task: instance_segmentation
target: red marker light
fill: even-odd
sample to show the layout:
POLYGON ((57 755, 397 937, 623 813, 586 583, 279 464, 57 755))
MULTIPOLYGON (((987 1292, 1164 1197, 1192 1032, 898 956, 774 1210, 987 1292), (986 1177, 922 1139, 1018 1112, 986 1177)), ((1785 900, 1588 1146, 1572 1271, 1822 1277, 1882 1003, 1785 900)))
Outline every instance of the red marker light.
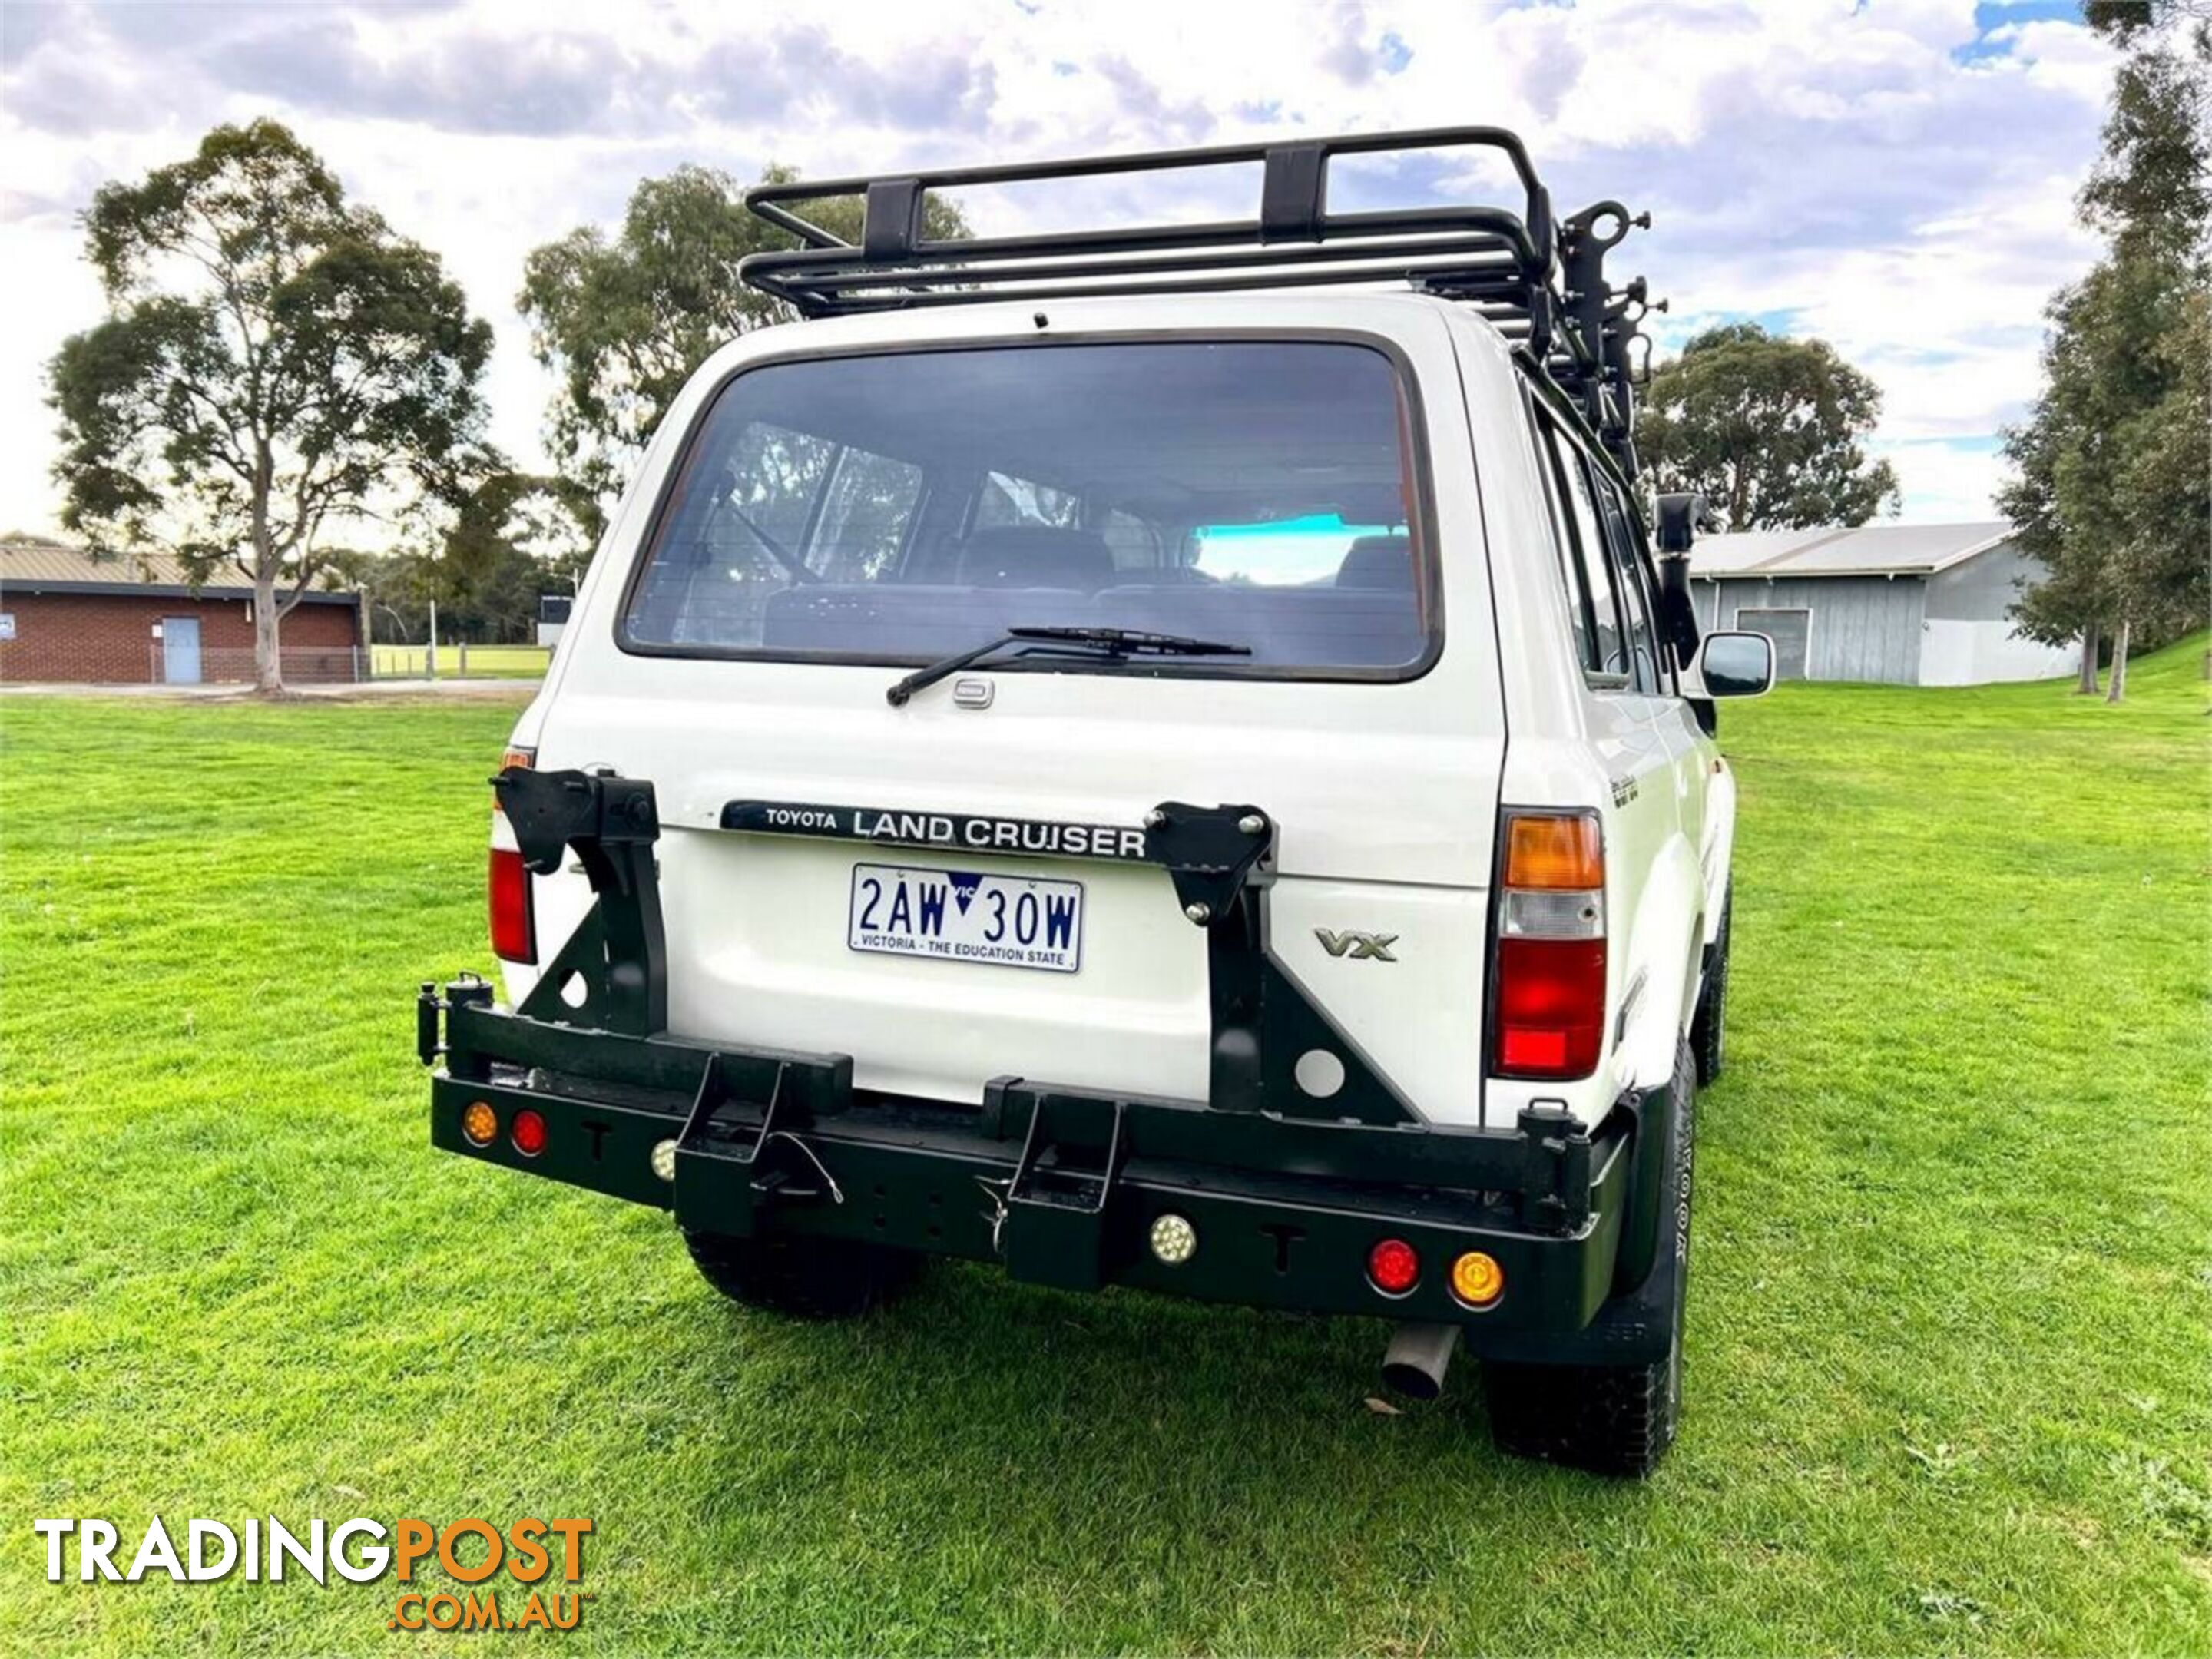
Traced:
POLYGON ((1413 1246, 1401 1240, 1388 1237, 1374 1245, 1368 1256, 1368 1273, 1375 1287, 1389 1295, 1401 1295, 1411 1290, 1419 1277, 1419 1259, 1413 1246))
POLYGON ((491 942, 495 953, 504 960, 525 963, 535 963, 534 910, 532 879, 519 851, 495 847, 489 850, 488 890, 491 942))
POLYGON ((534 1157, 543 1151, 546 1144, 547 1130, 545 1121, 540 1114, 531 1109, 524 1109, 514 1114, 510 1130, 511 1140, 516 1151, 526 1157, 534 1157))

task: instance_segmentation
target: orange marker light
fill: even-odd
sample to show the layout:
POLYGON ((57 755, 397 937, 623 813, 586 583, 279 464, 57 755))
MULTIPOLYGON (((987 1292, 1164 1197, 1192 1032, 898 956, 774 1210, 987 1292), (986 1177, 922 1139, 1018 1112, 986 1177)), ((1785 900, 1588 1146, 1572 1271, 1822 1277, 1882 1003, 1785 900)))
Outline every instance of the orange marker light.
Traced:
POLYGON ((1481 1309, 1496 1303, 1502 1295, 1504 1283, 1502 1267, 1492 1257, 1481 1252, 1468 1252, 1456 1258, 1450 1271, 1450 1287, 1456 1298, 1471 1308, 1481 1309))
POLYGON ((1503 884, 1512 889, 1550 890, 1583 890, 1601 888, 1604 884, 1602 853, 1598 821, 1589 816, 1516 814, 1506 820, 1509 838, 1503 884))
POLYGON ((462 1132, 471 1142, 479 1146, 488 1146, 496 1136, 498 1127, 497 1115, 488 1103, 480 1100, 471 1103, 465 1109, 461 1121, 462 1132))
MULTIPOLYGON (((500 769, 501 772, 513 769, 531 769, 534 768, 535 750, 532 748, 510 746, 503 750, 500 769)), ((492 804, 495 814, 504 813, 495 791, 492 804)))

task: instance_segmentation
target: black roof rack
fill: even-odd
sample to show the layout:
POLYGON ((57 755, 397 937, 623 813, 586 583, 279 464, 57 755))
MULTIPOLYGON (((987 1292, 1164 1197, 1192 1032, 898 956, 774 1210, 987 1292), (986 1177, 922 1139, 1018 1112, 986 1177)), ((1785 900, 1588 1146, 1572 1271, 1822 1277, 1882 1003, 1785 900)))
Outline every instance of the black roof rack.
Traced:
POLYGON ((753 253, 740 263, 742 278, 809 317, 1000 300, 1039 301, 1081 296, 1204 292, 1400 281, 1473 307, 1572 398, 1624 471, 1634 474, 1634 392, 1649 356, 1633 352, 1648 305, 1642 277, 1613 288, 1603 275, 1604 255, 1632 228, 1650 223, 1608 199, 1559 222, 1519 137, 1503 128, 1468 126, 754 185, 744 193, 750 210, 799 239, 799 246, 753 253), (921 209, 927 192, 1253 162, 1263 167, 1259 210, 1252 219, 954 240, 926 238, 921 209), (1328 163, 1335 156, 1471 147, 1496 150, 1511 165, 1522 198, 1517 208, 1472 204, 1336 213, 1326 208, 1328 163), (804 216, 798 205, 843 197, 863 201, 863 236, 854 246, 804 216))

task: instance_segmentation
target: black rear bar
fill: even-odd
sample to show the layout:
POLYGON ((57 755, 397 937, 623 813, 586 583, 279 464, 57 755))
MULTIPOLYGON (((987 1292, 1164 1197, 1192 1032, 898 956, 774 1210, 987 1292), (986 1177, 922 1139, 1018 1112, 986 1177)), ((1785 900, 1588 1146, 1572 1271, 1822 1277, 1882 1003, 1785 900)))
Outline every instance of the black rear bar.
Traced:
POLYGON ((1635 1207, 1645 1145, 1633 1096, 1593 1133, 1553 1102, 1524 1108, 1510 1131, 1427 1122, 1267 953, 1265 870, 1275 843, 1273 817, 1255 805, 1161 803, 1138 829, 994 821, 855 807, 736 801, 723 814, 734 832, 857 836, 889 818, 928 844, 982 830, 1081 836, 1089 855, 1157 865, 1164 893, 1206 937, 1212 1025, 1206 1098, 1176 1100, 1000 1076, 970 1106, 855 1087, 852 1057, 687 1039, 665 1030, 665 964, 653 847, 659 828, 652 784, 612 775, 507 768, 494 784, 527 866, 550 872, 574 851, 597 902, 515 1011, 495 1007, 490 984, 472 975, 420 990, 417 1053, 433 1066, 432 1139, 441 1147, 672 1211, 685 1227, 720 1235, 812 1234, 1002 1261, 1014 1277, 1082 1291, 1120 1282, 1217 1300, 1412 1318, 1474 1320, 1494 1331, 1578 1331, 1587 1325, 1656 1218, 1635 1207), (1409 1243, 1437 1268, 1470 1249, 1492 1255, 1511 1288, 1495 1308, 1461 1307, 1433 1270, 1407 1296, 1387 1299, 1365 1274, 1366 1253, 1385 1234, 1409 1243), (1197 1255, 1171 1263, 1146 1246, 1147 1229, 1170 1213, 1198 1228, 1197 1255), (1295 1080, 1297 1058, 1318 1048, 1344 1061, 1344 1084, 1323 1098, 1295 1080))
POLYGON ((1237 1170, 1332 1178, 1359 1183, 1452 1188, 1501 1193, 1528 1200, 1528 1224, 1571 1231, 1588 1220, 1588 1188, 1599 1145, 1559 1107, 1543 1103, 1525 1110, 1514 1131, 1416 1123, 1382 1125, 1213 1109, 1200 1102, 1111 1093, 1002 1077, 988 1084, 980 1109, 854 1089, 850 1056, 718 1046, 671 1036, 636 1037, 556 1024, 493 1007, 487 983, 465 979, 422 998, 428 1022, 444 1011, 444 1071, 457 1090, 493 1080, 498 1071, 536 1072, 659 1114, 686 1113, 705 1086, 720 1100, 726 1121, 757 1125, 765 1103, 781 1088, 784 1108, 816 1124, 884 1113, 956 1127, 989 1141, 1021 1143, 1036 1111, 1071 1100, 1121 1106, 1128 1153, 1237 1170))
POLYGON ((1213 1301, 1474 1324, 1496 1334, 1580 1331, 1613 1291, 1634 1176, 1632 1124, 1622 1117, 1590 1136, 1555 1109, 1532 1109, 1514 1132, 1306 1121, 1212 1111, 1198 1103, 994 1080, 979 1108, 854 1089, 848 1058, 727 1048, 554 1027, 488 1006, 482 981, 458 981, 425 1003, 443 1022, 447 1064, 432 1079, 432 1141, 440 1148, 671 1212, 684 1227, 722 1236, 844 1238, 1002 1264, 1012 1278, 1081 1291, 1118 1284, 1213 1301), (1448 1291, 1448 1264, 1468 1249, 1491 1255, 1510 1288, 1493 1308, 1462 1307, 1448 1291), (1410 1243, 1426 1267, 1412 1292, 1387 1297, 1365 1276, 1367 1253, 1385 1235, 1410 1243), (1167 1213, 1189 1223, 1200 1240, 1194 1257, 1171 1264, 1148 1247, 1150 1228, 1167 1213), (464 1125, 489 1108, 493 1132, 480 1139, 464 1125), (530 1142, 513 1133, 523 1112, 540 1120, 530 1142))

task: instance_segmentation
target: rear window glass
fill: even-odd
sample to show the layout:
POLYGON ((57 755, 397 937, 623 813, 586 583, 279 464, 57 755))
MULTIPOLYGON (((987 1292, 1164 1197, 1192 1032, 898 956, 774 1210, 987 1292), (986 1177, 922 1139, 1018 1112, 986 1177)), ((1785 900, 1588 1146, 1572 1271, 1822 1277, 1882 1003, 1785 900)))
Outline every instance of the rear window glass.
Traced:
MULTIPOLYGON (((743 372, 721 390, 691 441, 635 582, 625 618, 625 644, 651 650, 909 664, 970 648, 1014 626, 1104 625, 1249 646, 1250 656, 1176 658, 1168 672, 1399 673, 1429 657, 1436 623, 1416 512, 1406 404, 1390 359, 1370 348, 1342 343, 1188 343, 1022 347, 806 360, 743 372)), ((1106 667, 1060 656, 1055 669, 1106 667)))

